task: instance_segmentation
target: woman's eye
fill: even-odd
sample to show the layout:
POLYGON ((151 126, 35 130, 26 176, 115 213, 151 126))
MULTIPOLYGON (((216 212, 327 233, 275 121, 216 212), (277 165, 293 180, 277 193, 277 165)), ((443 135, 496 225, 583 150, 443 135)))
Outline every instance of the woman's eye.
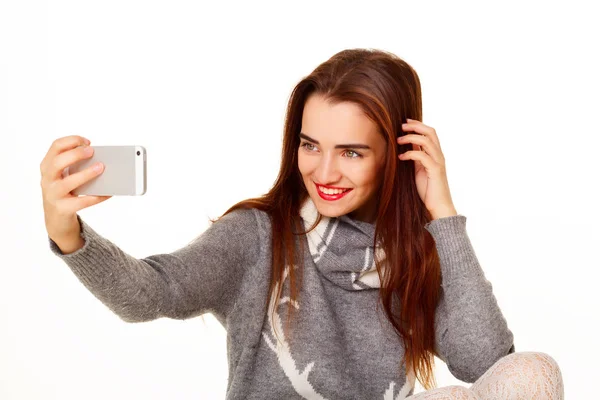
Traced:
POLYGON ((351 158, 358 158, 363 156, 358 153, 352 150, 348 150, 346 154, 351 153, 355 154, 352 156, 349 157, 351 158))
POLYGON ((304 142, 301 146, 307 149, 308 150, 312 150, 312 147, 314 147, 314 145, 310 143, 306 142, 304 142), (310 146, 311 146, 311 148, 307 147, 310 146))

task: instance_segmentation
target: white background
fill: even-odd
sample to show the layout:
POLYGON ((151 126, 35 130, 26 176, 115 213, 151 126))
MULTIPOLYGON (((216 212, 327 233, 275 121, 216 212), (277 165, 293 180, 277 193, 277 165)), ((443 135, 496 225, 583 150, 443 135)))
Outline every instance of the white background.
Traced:
MULTIPOLYGON (((0 399, 224 398, 227 379, 225 329, 210 315, 185 321, 163 319, 139 324, 126 324, 88 292, 61 260, 49 251, 43 215, 39 165, 54 139, 73 134, 85 136, 95 145, 144 145, 148 152, 148 192, 142 197, 116 197, 79 213, 96 230, 136 258, 176 250, 208 227, 208 217, 216 217, 237 201, 267 192, 278 173, 284 113, 292 87, 304 76, 341 49, 358 47, 381 48, 398 54, 417 70, 423 87, 424 122, 437 130, 446 160, 451 193, 458 212, 466 216, 469 237, 513 333, 517 351, 543 351, 553 356, 562 368, 567 399, 589 397, 600 373, 597 347, 599 243, 598 190, 599 28, 593 2, 372 2, 289 2, 109 1, 1 1, 0 5, 0 243, 3 259, 0 265, 0 399)), ((437 359, 438 385, 462 384, 437 359)))

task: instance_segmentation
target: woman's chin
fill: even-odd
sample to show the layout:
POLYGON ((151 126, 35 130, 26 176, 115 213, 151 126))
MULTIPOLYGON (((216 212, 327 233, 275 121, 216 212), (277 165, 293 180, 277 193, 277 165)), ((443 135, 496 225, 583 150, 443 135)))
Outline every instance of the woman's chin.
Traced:
POLYGON ((336 218, 349 212, 347 207, 335 204, 327 204, 328 202, 323 200, 319 198, 320 199, 313 199, 318 212, 325 217, 336 218))

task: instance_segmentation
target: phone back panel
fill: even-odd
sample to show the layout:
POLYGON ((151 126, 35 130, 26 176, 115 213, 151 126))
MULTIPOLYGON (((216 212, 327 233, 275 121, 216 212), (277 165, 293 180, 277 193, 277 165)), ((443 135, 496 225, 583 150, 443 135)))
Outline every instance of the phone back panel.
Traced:
POLYGON ((100 175, 83 184, 71 192, 75 195, 134 195, 143 193, 136 193, 136 183, 141 179, 144 183, 144 193, 146 180, 145 167, 145 151, 138 156, 135 150, 141 148, 138 146, 92 146, 94 153, 92 157, 88 159, 78 161, 67 168, 67 174, 73 174, 90 167, 97 162, 104 163, 104 169, 100 175), (143 168, 136 168, 136 162, 139 157, 143 158, 143 168))

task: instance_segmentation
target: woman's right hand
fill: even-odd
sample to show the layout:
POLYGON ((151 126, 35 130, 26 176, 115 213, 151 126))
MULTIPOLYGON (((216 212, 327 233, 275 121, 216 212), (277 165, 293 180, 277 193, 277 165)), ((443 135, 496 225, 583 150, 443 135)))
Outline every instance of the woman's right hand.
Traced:
POLYGON ((80 136, 74 135, 56 139, 51 145, 40 165, 42 195, 46 229, 50 238, 57 242, 67 243, 79 240, 80 225, 77 219, 77 211, 102 202, 113 196, 94 196, 90 195, 82 196, 73 195, 71 191, 101 174, 104 167, 97 171, 92 166, 76 173, 63 178, 62 174, 64 169, 80 160, 90 158, 93 154, 93 148, 91 148, 89 140, 80 136), (84 151, 90 149, 89 154, 84 151))

